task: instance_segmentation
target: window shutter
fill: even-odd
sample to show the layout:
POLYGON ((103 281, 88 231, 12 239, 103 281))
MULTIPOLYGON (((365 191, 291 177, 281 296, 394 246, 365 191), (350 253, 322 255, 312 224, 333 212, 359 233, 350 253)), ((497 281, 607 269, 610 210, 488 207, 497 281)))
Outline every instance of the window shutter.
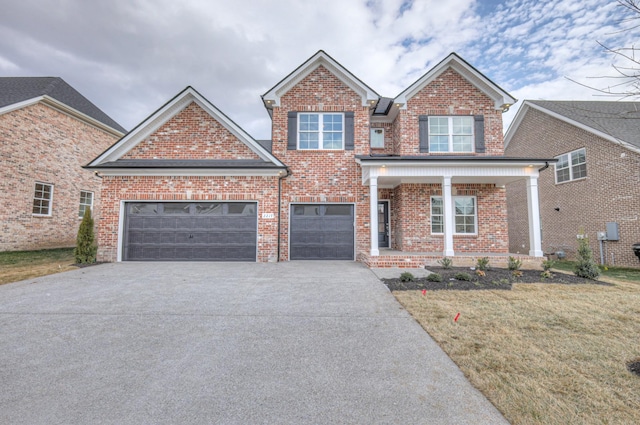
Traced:
POLYGON ((297 150, 297 112, 290 111, 288 114, 288 129, 287 150, 297 150))
POLYGON ((354 150, 354 112, 344 112, 345 127, 345 131, 344 135, 345 139, 345 150, 354 150))
POLYGON ((480 115, 476 115, 478 116, 474 116, 474 123, 475 145, 475 149, 476 153, 485 153, 484 127, 484 116, 480 115))
POLYGON ((419 152, 424 153, 429 153, 429 136, 428 119, 428 115, 419 115, 419 152))

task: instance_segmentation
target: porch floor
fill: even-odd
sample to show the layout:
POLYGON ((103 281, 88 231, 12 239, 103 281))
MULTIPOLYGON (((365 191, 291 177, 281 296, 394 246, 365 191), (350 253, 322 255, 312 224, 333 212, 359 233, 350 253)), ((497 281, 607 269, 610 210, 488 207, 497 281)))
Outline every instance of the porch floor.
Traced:
MULTIPOLYGON (((437 262, 444 257, 442 252, 408 252, 396 250, 388 248, 380 248, 380 256, 372 256, 367 253, 362 253, 358 256, 358 260, 364 263, 371 268, 415 268, 436 267, 441 265, 437 262)), ((474 267, 478 258, 488 257, 490 260, 489 264, 497 267, 507 267, 509 257, 513 257, 521 260, 523 264, 521 268, 532 269, 541 269, 541 262, 546 258, 528 256, 528 255, 505 253, 462 252, 458 253, 451 257, 454 267, 474 267)))

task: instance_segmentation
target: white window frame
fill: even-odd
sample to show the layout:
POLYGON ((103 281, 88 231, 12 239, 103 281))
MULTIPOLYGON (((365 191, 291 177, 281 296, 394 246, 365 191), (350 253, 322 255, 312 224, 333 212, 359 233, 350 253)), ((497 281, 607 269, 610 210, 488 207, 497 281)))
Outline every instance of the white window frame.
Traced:
POLYGON ((429 136, 428 138, 429 152, 440 153, 473 153, 475 149, 474 116, 460 115, 453 115, 451 116, 429 116, 428 120, 429 136), (448 119, 448 131, 446 135, 448 139, 448 151, 434 150, 432 147, 431 139, 435 136, 444 136, 444 133, 433 133, 431 130, 431 122, 436 119, 448 119), (471 130, 469 134, 464 133, 454 134, 454 119, 460 119, 469 120, 469 126, 471 130), (454 150, 454 136, 464 136, 470 138, 470 150, 454 150))
POLYGON ((443 196, 432 196, 430 199, 431 204, 430 206, 431 234, 440 235, 444 234, 444 211, 443 196), (442 228, 441 232, 434 231, 434 223, 433 216, 438 217, 442 217, 441 223, 439 224, 442 228), (442 214, 434 214, 433 210, 434 204, 434 200, 439 200, 441 205, 440 206, 442 210, 442 214))
POLYGON ((42 217, 49 217, 52 215, 52 211, 54 191, 54 184, 36 181, 34 185, 34 190, 32 208, 32 215, 42 217), (50 195, 48 199, 43 197, 38 197, 38 185, 42 185, 44 190, 44 186, 48 186, 50 188, 49 193, 50 195), (36 202, 40 202, 39 210, 42 210, 42 201, 47 201, 48 205, 47 212, 43 214, 34 212, 34 208, 36 207, 36 202))
POLYGON ((555 184, 561 184, 584 179, 587 177, 586 166, 587 163, 586 158, 586 148, 582 148, 554 157, 559 160, 554 166, 555 184), (574 177, 574 167, 582 166, 580 165, 584 165, 585 169, 585 175, 578 177, 574 177), (563 170, 568 170, 569 174, 569 178, 566 180, 558 181, 558 172, 563 170), (583 162, 579 162, 574 164, 574 154, 578 154, 582 152, 584 160, 583 162), (560 168, 559 165, 564 158, 566 158, 566 166, 560 168))
POLYGON ((373 148, 384 148, 385 146, 385 132, 384 128, 376 127, 372 127, 370 130, 370 147, 373 148), (380 136, 374 138, 374 134, 379 134, 381 135, 381 139, 380 140, 380 136), (382 141, 380 142, 382 143, 377 143, 378 140, 382 141), (374 143, 374 140, 376 140, 376 143, 374 143))
POLYGON ((299 113, 297 121, 297 150, 344 150, 345 146, 345 118, 344 113, 338 112, 314 112, 308 113, 299 113), (341 117, 341 124, 342 130, 339 132, 341 134, 340 147, 336 148, 325 148, 324 146, 323 133, 338 133, 337 131, 323 131, 324 117, 329 115, 336 115, 341 117), (300 137, 301 133, 318 133, 318 148, 306 148, 300 146, 300 137), (318 117, 318 131, 311 131, 301 130, 302 116, 311 116, 316 114, 318 117))
MULTIPOLYGON (((473 236, 478 234, 478 211, 477 196, 452 196, 453 223, 454 235, 469 236, 473 236), (456 217, 463 216, 472 216, 467 214, 461 215, 457 215, 456 212, 455 203, 456 199, 461 199, 464 198, 469 198, 473 199, 473 205, 474 209, 473 213, 474 221, 474 233, 468 232, 461 233, 456 231, 456 217)), ((438 235, 444 234, 444 220, 442 223, 443 233, 433 232, 433 199, 437 199, 444 200, 443 196, 432 196, 431 199, 430 213, 431 215, 431 234, 438 235)), ((441 216, 444 218, 444 204, 443 207, 443 215, 438 214, 437 216, 441 216)))
POLYGON ((86 211, 87 207, 93 212, 94 196, 94 192, 92 191, 81 190, 80 193, 80 199, 78 212, 79 214, 79 218, 82 219, 85 211, 86 211), (83 194, 89 194, 91 195, 90 199, 90 203, 83 202, 83 198, 85 201, 87 196, 83 197, 83 194))

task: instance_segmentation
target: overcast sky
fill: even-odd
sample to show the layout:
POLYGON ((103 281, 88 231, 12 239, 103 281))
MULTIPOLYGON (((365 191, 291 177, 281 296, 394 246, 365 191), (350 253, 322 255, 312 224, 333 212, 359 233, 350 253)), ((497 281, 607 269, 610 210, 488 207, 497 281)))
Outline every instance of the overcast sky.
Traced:
MULTIPOLYGON (((613 0, 239 0, 0 0, 0 76, 60 76, 128 130, 134 127, 189 84, 257 139, 270 138, 270 121, 259 97, 321 48, 382 96, 394 97, 451 52, 455 52, 516 98, 523 99, 606 100, 565 77, 603 88, 613 82, 589 77, 613 75, 613 56, 604 52, 597 41, 613 47, 631 46, 638 31, 619 31, 632 25, 624 19, 632 16, 613 0)), ((514 108, 503 117, 508 124, 516 113, 514 108)))

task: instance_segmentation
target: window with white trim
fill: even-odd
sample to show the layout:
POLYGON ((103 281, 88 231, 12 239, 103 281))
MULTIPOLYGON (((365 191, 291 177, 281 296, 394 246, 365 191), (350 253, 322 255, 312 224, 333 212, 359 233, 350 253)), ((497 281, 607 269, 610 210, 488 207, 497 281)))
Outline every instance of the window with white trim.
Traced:
MULTIPOLYGON (((454 234, 477 234, 477 218, 476 197, 472 196, 453 196, 454 210, 454 234)), ((432 234, 440 234, 444 233, 444 206, 442 197, 431 197, 431 230, 432 234)))
POLYGON ((474 125, 474 116, 430 116, 428 120, 429 132, 429 152, 473 152, 474 142, 474 135, 473 131, 474 125))
POLYGON ((88 209, 92 210, 93 204, 93 192, 87 191, 81 191, 80 193, 79 212, 79 217, 83 219, 86 209, 88 209))
POLYGON ((337 150, 344 149, 344 114, 340 113, 298 113, 298 149, 331 150, 337 150))
POLYGON ((33 215, 42 216, 51 216, 52 208, 53 185, 48 183, 36 182, 35 187, 32 211, 33 215))
POLYGON ((384 148, 384 138, 385 134, 383 128, 371 128, 370 139, 370 144, 371 148, 384 148))
POLYGON ((586 163, 586 152, 585 148, 583 148, 555 157, 559 160, 555 165, 556 183, 561 183, 584 178, 587 176, 586 163))
POLYGON ((431 234, 444 234, 444 216, 443 201, 442 197, 431 197, 431 234))

